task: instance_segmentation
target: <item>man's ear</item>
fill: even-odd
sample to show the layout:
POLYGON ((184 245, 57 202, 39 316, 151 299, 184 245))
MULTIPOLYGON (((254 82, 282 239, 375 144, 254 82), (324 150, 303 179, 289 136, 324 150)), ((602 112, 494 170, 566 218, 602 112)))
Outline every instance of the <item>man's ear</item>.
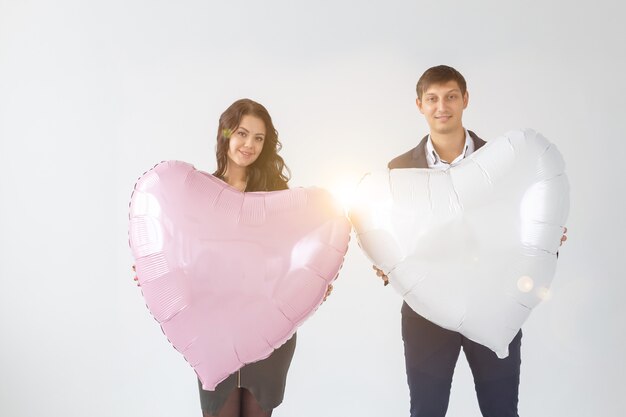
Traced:
POLYGON ((468 106, 469 100, 469 93, 466 89, 466 91, 463 97, 464 109, 468 106))
POLYGON ((422 105, 422 101, 418 98, 416 98, 416 105, 419 111, 423 114, 422 105))

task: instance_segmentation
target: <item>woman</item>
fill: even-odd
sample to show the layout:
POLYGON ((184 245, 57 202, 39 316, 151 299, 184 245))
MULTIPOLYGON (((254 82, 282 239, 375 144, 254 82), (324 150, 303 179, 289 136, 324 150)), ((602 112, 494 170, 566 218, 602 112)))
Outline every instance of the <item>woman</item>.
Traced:
MULTIPOLYGON (((242 99, 235 102, 223 112, 219 120, 216 149, 217 169, 213 175, 221 179, 239 191, 272 191, 286 189, 289 178, 289 171, 281 157, 277 153, 281 148, 277 132, 265 107, 249 99, 242 99)), ((204 417, 270 417, 273 409, 281 403, 283 398, 287 373, 295 349, 296 335, 271 354, 267 359, 247 365, 220 383, 214 391, 204 391, 199 381, 201 405, 204 417)))
MULTIPOLYGON (((235 102, 221 115, 218 126, 216 151, 217 169, 213 174, 234 188, 242 192, 257 191, 271 191, 287 189, 289 171, 283 160, 277 153, 281 148, 277 132, 266 109, 260 104, 248 99, 242 99, 235 102)), ((291 339, 273 352, 268 358, 245 366, 217 385, 214 391, 204 391, 199 380, 199 386, 201 406, 204 417, 270 417, 274 408, 281 404, 283 399, 287 373, 295 350, 296 334, 291 339)), ((328 286, 326 297, 332 290, 332 285, 328 286)))

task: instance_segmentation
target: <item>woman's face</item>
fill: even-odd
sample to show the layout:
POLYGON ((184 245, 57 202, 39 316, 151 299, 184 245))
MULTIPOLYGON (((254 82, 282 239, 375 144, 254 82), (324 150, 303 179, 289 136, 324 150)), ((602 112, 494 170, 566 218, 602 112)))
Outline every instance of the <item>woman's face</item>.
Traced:
POLYGON ((264 123, 260 118, 250 115, 244 115, 241 120, 239 125, 232 134, 229 141, 229 146, 227 154, 229 164, 234 164, 243 168, 247 167, 253 163, 259 156, 263 148, 266 134, 266 128, 264 123))

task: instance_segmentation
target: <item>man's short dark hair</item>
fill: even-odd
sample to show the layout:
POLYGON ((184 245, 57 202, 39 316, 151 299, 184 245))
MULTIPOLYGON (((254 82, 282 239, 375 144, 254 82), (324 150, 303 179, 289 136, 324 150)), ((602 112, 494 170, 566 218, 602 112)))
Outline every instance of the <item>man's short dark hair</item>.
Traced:
POLYGON ((462 74, 452 67, 444 65, 439 65, 428 69, 424 72, 418 81, 416 87, 417 96, 421 100, 423 94, 432 84, 440 84, 452 81, 456 81, 463 95, 465 95, 467 89, 465 80, 462 74))

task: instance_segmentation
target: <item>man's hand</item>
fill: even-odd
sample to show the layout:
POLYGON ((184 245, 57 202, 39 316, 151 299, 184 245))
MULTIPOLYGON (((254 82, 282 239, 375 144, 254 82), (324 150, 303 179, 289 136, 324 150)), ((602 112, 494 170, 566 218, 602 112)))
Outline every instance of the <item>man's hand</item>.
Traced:
POLYGON ((376 275, 380 277, 383 281, 384 282, 384 286, 386 286, 389 284, 389 280, 387 276, 388 275, 385 275, 383 271, 378 268, 374 265, 373 264, 372 268, 376 271, 376 275))

